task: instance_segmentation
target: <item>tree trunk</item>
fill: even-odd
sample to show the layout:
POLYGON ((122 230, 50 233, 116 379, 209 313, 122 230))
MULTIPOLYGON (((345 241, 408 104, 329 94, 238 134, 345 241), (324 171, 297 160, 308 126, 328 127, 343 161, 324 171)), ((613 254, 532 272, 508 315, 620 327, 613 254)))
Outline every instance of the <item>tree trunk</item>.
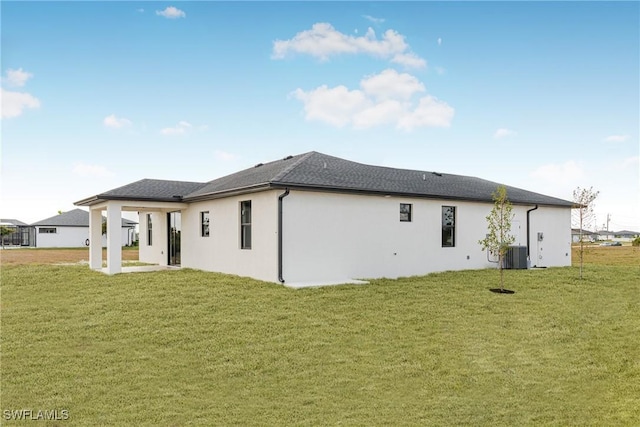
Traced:
POLYGON ((504 291, 504 287, 503 268, 503 262, 504 256, 500 251, 499 256, 499 260, 500 280, 500 285, 501 291, 504 291))

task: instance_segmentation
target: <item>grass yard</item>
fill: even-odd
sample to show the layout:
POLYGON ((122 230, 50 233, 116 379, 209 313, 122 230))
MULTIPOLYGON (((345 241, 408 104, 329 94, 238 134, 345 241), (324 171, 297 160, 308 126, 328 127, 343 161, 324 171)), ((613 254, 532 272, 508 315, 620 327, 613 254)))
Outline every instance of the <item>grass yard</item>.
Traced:
POLYGON ((503 296, 487 291, 497 284, 498 272, 493 270, 453 272, 395 280, 377 280, 368 285, 296 290, 243 278, 188 270, 106 276, 84 266, 17 264, 2 265, 1 335, 2 341, 0 417, 3 425, 32 425, 28 422, 6 421, 5 410, 68 410, 68 419, 36 425, 81 426, 288 425, 463 425, 484 426, 547 425, 640 426, 640 252, 629 247, 594 248, 585 259, 585 280, 579 280, 577 267, 505 272, 506 286, 517 293, 503 296))

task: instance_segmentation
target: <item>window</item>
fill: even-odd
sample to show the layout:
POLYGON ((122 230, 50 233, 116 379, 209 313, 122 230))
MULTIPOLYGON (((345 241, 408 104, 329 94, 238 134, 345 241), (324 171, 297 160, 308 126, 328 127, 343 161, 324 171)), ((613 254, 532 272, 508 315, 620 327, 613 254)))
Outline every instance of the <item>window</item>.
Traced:
POLYGON ((200 213, 201 231, 201 236, 204 237, 208 237, 209 235, 209 211, 204 211, 200 213))
POLYGON ((147 245, 150 246, 152 245, 152 216, 149 212, 146 216, 147 220, 147 245))
POLYGON ((455 222, 456 208, 451 206, 442 206, 442 247, 455 247, 455 222))
POLYGON ((241 232, 241 249, 251 249, 251 201, 242 201, 240 205, 241 210, 240 214, 241 232))
POLYGON ((400 221, 403 222, 411 222, 412 220, 412 206, 411 204, 407 204, 401 203, 400 206, 400 221))
POLYGON ((39 230, 39 234, 53 234, 57 233, 57 229, 54 227, 40 227, 39 230))

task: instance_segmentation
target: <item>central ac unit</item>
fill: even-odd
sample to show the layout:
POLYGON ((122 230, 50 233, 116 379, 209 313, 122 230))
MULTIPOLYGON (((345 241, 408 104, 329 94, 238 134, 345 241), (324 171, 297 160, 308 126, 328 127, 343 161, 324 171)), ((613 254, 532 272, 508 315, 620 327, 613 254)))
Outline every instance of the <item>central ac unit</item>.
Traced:
POLYGON ((503 260, 503 268, 508 269, 527 269, 527 246, 510 246, 507 251, 503 260))

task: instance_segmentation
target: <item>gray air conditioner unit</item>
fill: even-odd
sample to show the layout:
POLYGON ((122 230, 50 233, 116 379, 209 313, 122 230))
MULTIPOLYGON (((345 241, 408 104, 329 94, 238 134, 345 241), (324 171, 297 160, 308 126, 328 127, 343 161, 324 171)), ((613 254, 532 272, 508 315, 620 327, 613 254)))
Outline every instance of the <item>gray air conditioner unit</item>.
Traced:
POLYGON ((507 251, 503 260, 503 268, 508 269, 527 269, 527 246, 510 246, 507 251))

